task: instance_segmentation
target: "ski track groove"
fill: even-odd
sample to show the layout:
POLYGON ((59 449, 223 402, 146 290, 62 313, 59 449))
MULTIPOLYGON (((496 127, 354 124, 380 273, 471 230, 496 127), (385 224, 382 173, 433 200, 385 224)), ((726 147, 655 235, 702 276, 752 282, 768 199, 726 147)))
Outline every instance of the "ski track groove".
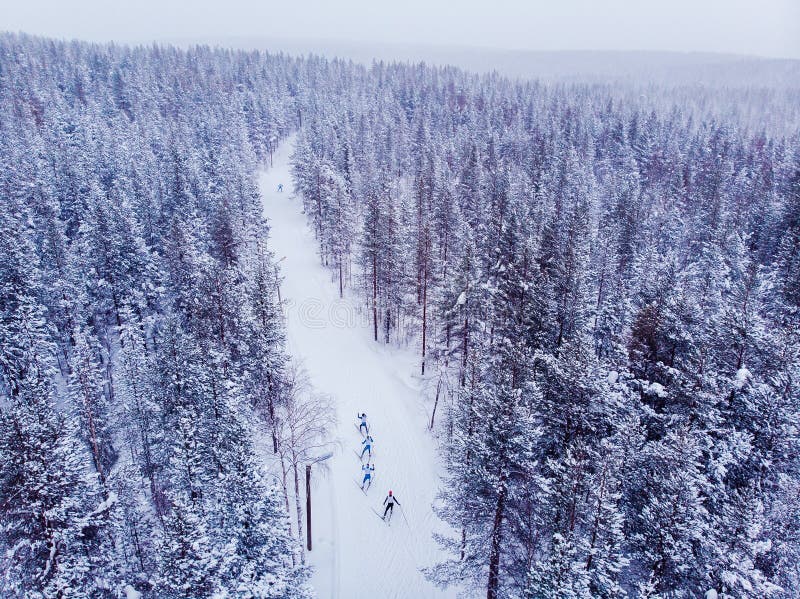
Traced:
POLYGON ((332 436, 338 445, 325 476, 316 467, 311 479, 314 493, 312 532, 314 548, 306 560, 316 568, 311 580, 320 597, 421 599, 466 596, 455 589, 443 590, 428 582, 419 570, 447 557, 431 538, 431 533, 448 531, 434 515, 431 507, 438 490, 440 469, 435 441, 425 425, 430 420, 420 394, 419 359, 411 350, 375 343, 364 310, 347 298, 339 300, 337 280, 319 264, 318 245, 301 212, 301 200, 294 196, 288 162, 294 140, 287 140, 274 155, 274 166, 261 174, 260 183, 265 216, 270 220, 270 247, 281 264, 281 293, 285 304, 287 348, 291 356, 303 363, 316 390, 332 396, 338 420, 332 436), (374 456, 375 478, 367 496, 349 482, 354 476, 361 481, 360 462, 347 448, 361 448, 356 413, 364 410, 379 453, 374 456), (311 326, 302 318, 305 301, 327 309, 347 307, 356 324, 344 328, 324 318, 311 326), (381 503, 390 487, 398 496, 409 523, 396 520, 391 528, 368 514, 371 507, 380 510, 381 503), (276 192, 278 183, 284 183, 284 193, 276 192))

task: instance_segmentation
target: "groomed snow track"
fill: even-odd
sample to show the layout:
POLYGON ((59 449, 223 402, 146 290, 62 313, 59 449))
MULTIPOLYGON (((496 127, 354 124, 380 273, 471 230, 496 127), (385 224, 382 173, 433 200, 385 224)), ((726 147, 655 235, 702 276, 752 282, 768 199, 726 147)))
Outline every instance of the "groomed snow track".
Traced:
POLYGON ((431 510, 439 483, 440 465, 435 442, 426 429, 427 417, 420 388, 421 382, 415 375, 418 363, 411 351, 373 342, 367 313, 348 297, 341 301, 331 273, 320 265, 316 243, 292 186, 289 160, 293 147, 293 139, 284 142, 274 156, 274 165, 261 174, 260 183, 265 215, 269 220, 271 248, 280 262, 289 354, 304 365, 316 390, 332 396, 338 420, 333 432, 338 445, 326 474, 315 466, 312 478, 313 549, 308 560, 315 568, 313 583, 320 597, 414 599, 464 596, 453 589, 441 590, 427 581, 419 570, 446 557, 431 536, 434 531, 447 532, 431 510), (361 436, 354 425, 358 411, 366 411, 375 443, 375 482, 366 497, 352 480, 361 480, 360 463, 352 451, 360 451, 361 436), (408 522, 397 516, 389 528, 369 511, 373 508, 379 510, 389 488, 397 495, 408 522))

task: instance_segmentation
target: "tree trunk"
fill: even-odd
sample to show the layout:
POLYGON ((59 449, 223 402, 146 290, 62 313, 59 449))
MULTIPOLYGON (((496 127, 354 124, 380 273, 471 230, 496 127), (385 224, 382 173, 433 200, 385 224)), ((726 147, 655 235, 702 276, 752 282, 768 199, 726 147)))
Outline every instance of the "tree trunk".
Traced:
POLYGON ((284 502, 286 510, 287 516, 291 511, 289 498, 288 491, 288 470, 286 466, 285 460, 285 456, 283 454, 280 456, 281 470, 281 479, 284 502))
POLYGON ((374 341, 378 342, 377 304, 377 256, 373 253, 372 267, 373 273, 373 290, 372 299, 374 334, 374 341))
POLYGON ((295 506, 298 531, 298 537, 300 549, 301 564, 305 564, 305 552, 303 544, 303 528, 301 503, 299 494, 300 490, 297 457, 295 457, 292 464, 294 481, 295 506))
POLYGON ((501 477, 500 483, 501 487, 498 495, 491 537, 491 544, 489 562, 489 574, 487 588, 487 599, 497 599, 498 595, 500 555, 500 548, 502 540, 502 530, 507 492, 505 472, 501 477))
MULTIPOLYGON (((289 517, 291 511, 288 493, 288 481, 287 483, 288 472, 285 460, 285 456, 282 452, 280 456, 281 472, 281 481, 282 491, 287 517, 289 517)), ((291 551, 291 557, 293 566, 296 566, 296 556, 294 551, 291 551)), ((298 530, 298 539, 300 534, 298 530)))
POLYGON ((586 570, 590 570, 592 566, 593 554, 597 539, 600 523, 602 503, 605 495, 606 473, 606 467, 604 464, 602 480, 597 500, 595 513, 593 521, 590 545, 590 549, 585 568, 586 570))
POLYGON ((430 425, 429 430, 433 430, 434 427, 435 415, 439 400, 441 391, 442 381, 441 376, 437 383, 437 387, 434 406, 432 412, 430 425))
POLYGON ((318 215, 317 214, 318 222, 318 231, 320 247, 320 254, 321 264, 325 265, 325 255, 323 241, 323 231, 322 227, 323 223, 323 218, 321 204, 321 186, 319 170, 317 170, 317 175, 316 180, 317 186, 316 195, 316 199, 318 215))
POLYGON ((464 388, 466 381, 466 375, 468 359, 469 328, 469 320, 466 315, 464 319, 464 324, 462 346, 461 374, 460 377, 460 386, 464 388))
POLYGON ((339 283, 339 293, 340 299, 343 298, 343 268, 341 255, 340 254, 338 261, 339 283))
POLYGON ((101 483, 104 489, 106 485, 106 477, 103 469, 97 436, 93 410, 88 392, 84 389, 84 406, 89 432, 90 443, 94 461, 101 483))
POLYGON ((267 394, 268 412, 270 424, 272 440, 273 442, 273 451, 276 455, 278 452, 278 438, 277 421, 275 413, 274 398, 272 393, 268 390, 267 394))
POLYGON ((421 362, 421 373, 424 377, 425 371, 426 345, 427 335, 427 297, 428 275, 428 269, 427 265, 428 259, 428 241, 426 237, 424 256, 423 275, 422 302, 423 311, 422 326, 422 339, 421 362))

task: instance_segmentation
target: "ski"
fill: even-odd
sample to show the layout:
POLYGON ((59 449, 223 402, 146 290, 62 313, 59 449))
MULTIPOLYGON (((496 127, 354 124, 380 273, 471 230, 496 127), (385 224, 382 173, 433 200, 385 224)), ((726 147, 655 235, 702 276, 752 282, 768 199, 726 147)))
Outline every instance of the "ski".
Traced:
POLYGON ((353 479, 356 485, 365 495, 366 497, 368 491, 375 479, 374 475, 366 489, 362 488, 362 484, 358 483, 356 479, 353 479))
MULTIPOLYGON (((359 460, 363 462, 363 457, 355 450, 353 450, 354 453, 359 460)), ((373 452, 372 455, 366 454, 364 455, 367 457, 368 461, 371 461, 375 455, 375 452, 373 452)))
POLYGON ((389 519, 385 519, 384 517, 380 515, 380 513, 373 508, 371 508, 374 513, 383 521, 388 525, 386 526, 390 526, 391 515, 391 511, 389 519))

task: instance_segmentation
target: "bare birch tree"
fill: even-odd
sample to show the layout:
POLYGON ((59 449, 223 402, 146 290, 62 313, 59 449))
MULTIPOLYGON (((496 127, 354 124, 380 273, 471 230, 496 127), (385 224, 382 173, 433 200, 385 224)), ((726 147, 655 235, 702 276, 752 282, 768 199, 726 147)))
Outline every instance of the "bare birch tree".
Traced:
POLYGON ((288 476, 292 476, 297 533, 300 546, 301 563, 306 561, 302 542, 303 534, 303 527, 300 491, 300 474, 301 466, 315 457, 331 449, 330 431, 336 420, 330 396, 315 391, 309 380, 307 373, 301 364, 292 362, 287 369, 277 423, 278 439, 278 452, 281 462, 283 491, 287 502, 289 501, 288 476))

